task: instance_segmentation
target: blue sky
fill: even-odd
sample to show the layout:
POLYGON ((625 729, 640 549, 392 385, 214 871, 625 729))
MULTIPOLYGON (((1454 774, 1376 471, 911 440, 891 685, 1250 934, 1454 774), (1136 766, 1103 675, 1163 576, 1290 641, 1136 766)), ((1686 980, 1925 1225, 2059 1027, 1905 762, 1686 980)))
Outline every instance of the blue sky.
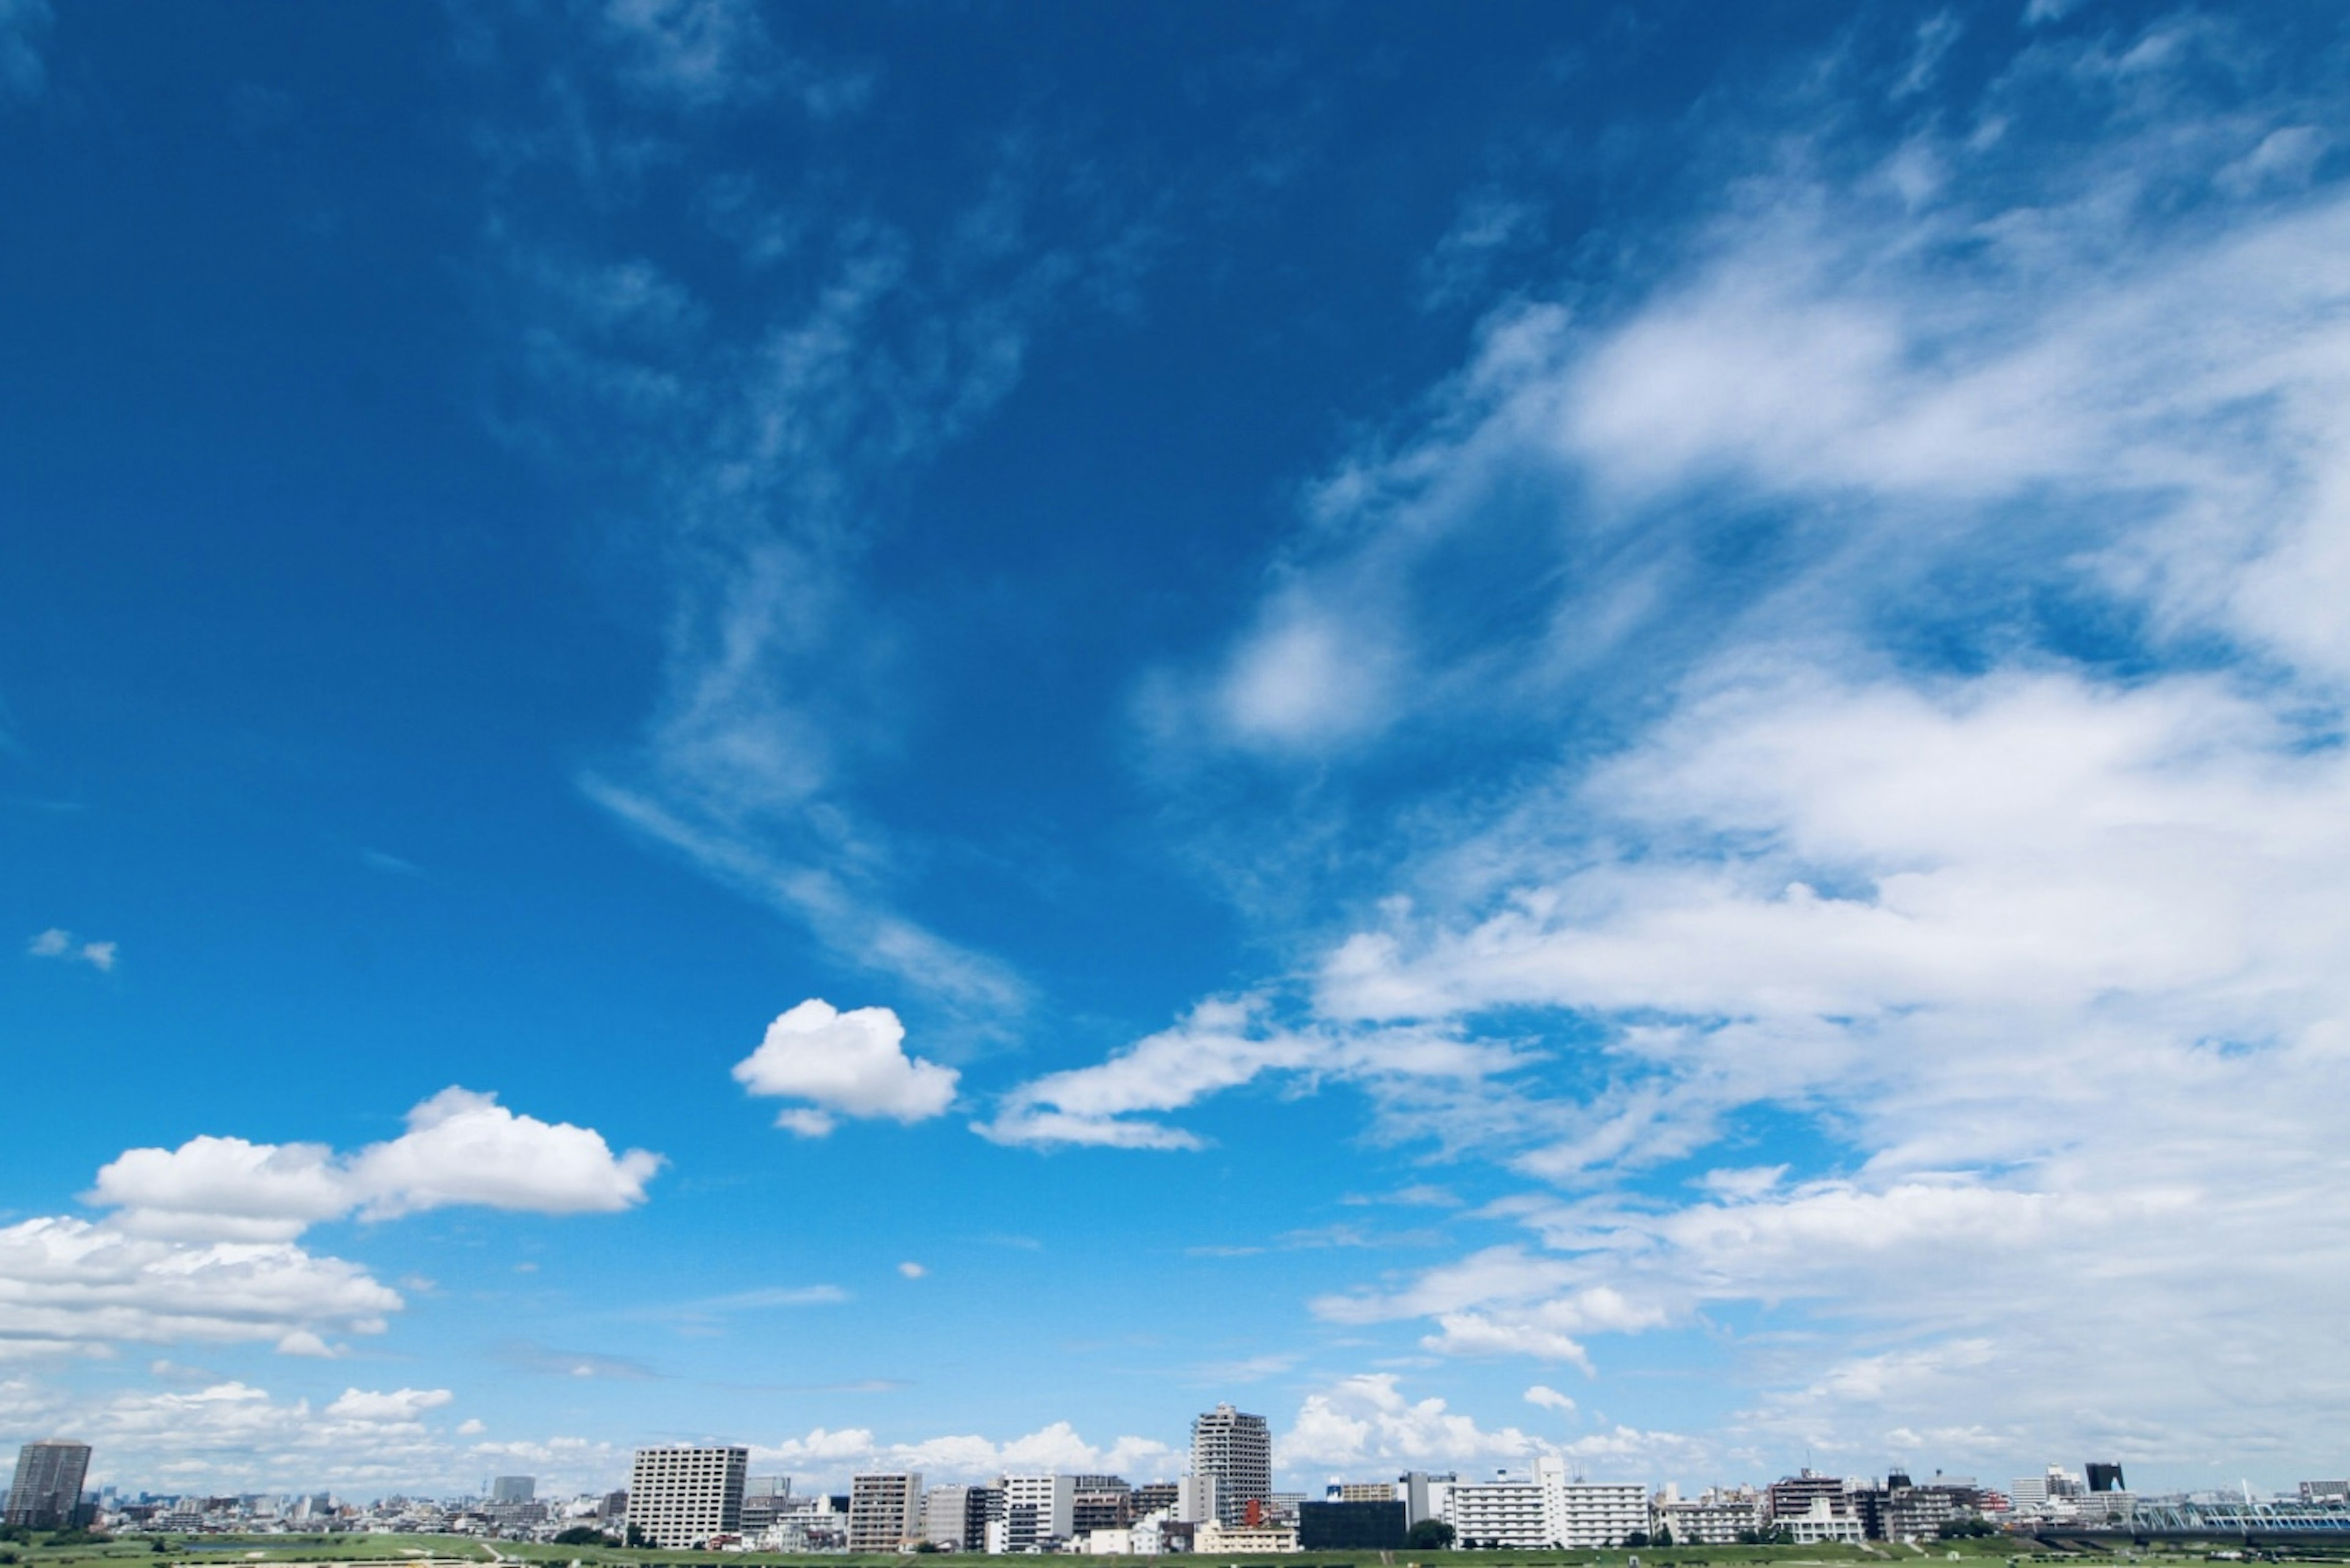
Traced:
POLYGON ((364 10, 1 3, 0 897, 19 948, 0 973, 12 1115, 0 1151, 0 1440, 72 1431, 132 1487, 609 1485, 638 1442, 722 1437, 807 1483, 909 1460, 942 1478, 1045 1464, 1170 1476, 1191 1413, 1223 1398, 1268 1414, 1291 1482, 1562 1455, 1592 1477, 1704 1484, 1814 1464, 2010 1474, 2118 1455, 2142 1487, 2341 1471, 2350 888, 2350 218, 2344 29, 2323 7, 2243 5, 759 7, 720 0, 364 10))

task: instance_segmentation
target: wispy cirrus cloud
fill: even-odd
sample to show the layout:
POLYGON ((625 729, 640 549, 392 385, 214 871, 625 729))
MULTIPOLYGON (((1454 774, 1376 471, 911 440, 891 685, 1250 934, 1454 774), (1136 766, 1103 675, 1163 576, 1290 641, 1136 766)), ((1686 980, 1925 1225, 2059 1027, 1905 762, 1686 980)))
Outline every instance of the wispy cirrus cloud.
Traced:
POLYGON ((567 56, 562 114, 484 128, 493 176, 484 284, 510 348, 500 368, 523 395, 497 400, 487 416, 515 441, 603 476, 601 524, 660 588, 663 676, 640 737, 579 772, 582 792, 632 833, 803 927, 836 963, 882 976, 938 1005, 971 1037, 1000 1036, 1028 1002, 1029 986, 1003 961, 906 913, 922 854, 858 804, 866 781, 901 763, 905 628, 870 588, 867 557, 898 525, 920 476, 989 417, 1022 381, 1033 338, 1132 267, 1125 217, 1094 183, 1060 169, 1030 129, 1007 124, 946 211, 892 215, 886 192, 852 180, 821 128, 884 88, 861 67, 812 65, 775 35, 774 14, 728 0, 615 0, 595 47, 567 56), (702 225, 671 245, 621 241, 616 215, 654 198, 675 201, 702 225), (772 156, 746 162, 738 136, 744 123, 804 156, 804 177, 777 190, 772 156), (596 112, 616 98, 659 100, 658 152, 635 116, 596 112))
MULTIPOLYGON (((2311 1209, 2349 1174, 2316 1106, 2350 1037, 2350 1000, 2331 957, 2350 935, 2343 745, 2350 589, 2349 203, 2320 174, 2339 104, 2227 22, 2177 16, 2129 33, 2030 39, 1968 100, 1939 100, 1956 35, 1929 23, 1895 78, 1829 64, 1788 94, 1818 112, 1891 85, 1938 109, 1897 137, 1837 130, 1775 143, 1679 243, 1682 265, 1638 280, 1577 280, 1576 303, 1521 298, 1486 318, 1464 368, 1316 486, 1265 596, 1223 649, 1147 685, 1144 715, 1163 752, 1224 752, 1299 784, 1263 847, 1284 867, 1331 863, 1331 834, 1385 835, 1380 877, 1315 960, 1311 1002, 1267 1012, 1196 1081, 1149 1073, 1158 1038, 1010 1098, 1065 1114, 1158 1112, 1314 1064, 1351 1032, 1401 1027, 1522 1053, 1513 1069, 1424 1105, 1451 1141, 1553 1190, 1492 1207, 1535 1238, 1315 1304, 1336 1322, 1419 1322, 1431 1353, 1594 1365, 1596 1335, 1665 1331, 1788 1304, 1853 1345, 1825 1371, 1757 1347, 1740 1373, 1755 1393, 1745 1428, 1855 1454, 1929 1430, 1966 1438, 1965 1390, 1993 1378, 2035 1430, 2127 1447, 2156 1416, 2219 1447, 2254 1437, 2225 1393, 2181 1393, 2161 1371, 2201 1358, 2299 1367, 2323 1356, 2320 1316, 2281 1310, 2239 1339, 2253 1300, 2325 1300, 2350 1282, 2350 1229, 2311 1209), (1826 1147, 1793 1169, 1731 1156, 1692 1196, 1651 1173, 1699 1166, 1762 1116, 1802 1124, 1826 1147), (1491 760, 1485 779, 1399 799, 1351 783, 1437 753, 1491 760), (2263 1259, 2241 1292, 2199 1289, 2196 1261, 2248 1245, 2263 1259), (2039 1328, 2068 1313, 2050 1265, 2107 1286, 2051 1340, 2039 1328), (2126 1345, 2129 1393, 2082 1375, 2100 1344, 2126 1345)), ((2261 1406, 2333 1430, 2340 1392, 2250 1374, 2261 1406)))

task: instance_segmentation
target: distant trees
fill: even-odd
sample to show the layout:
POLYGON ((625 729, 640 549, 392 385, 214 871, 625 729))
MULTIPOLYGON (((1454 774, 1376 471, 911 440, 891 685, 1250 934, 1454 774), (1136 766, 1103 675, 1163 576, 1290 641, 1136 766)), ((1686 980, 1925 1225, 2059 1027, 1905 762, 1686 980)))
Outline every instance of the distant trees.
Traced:
POLYGON ((1627 1533, 1620 1543, 1623 1548, 1637 1550, 1648 1547, 1651 1544, 1651 1537, 1648 1532, 1636 1530, 1627 1533))
MULTIPOLYGON (((567 1529, 554 1537, 554 1543, 561 1545, 611 1545, 616 1543, 600 1530, 591 1526, 582 1525, 567 1529)), ((637 1544, 632 1541, 629 1544, 637 1544)))
POLYGON ((1453 1546, 1456 1532, 1453 1526, 1442 1520, 1424 1519, 1412 1525, 1407 1534, 1407 1547, 1420 1550, 1442 1550, 1453 1546))
POLYGON ((1939 1528, 1939 1538, 1945 1540, 1969 1539, 1992 1537, 2002 1533, 1998 1528, 1981 1517, 1967 1517, 1947 1520, 1939 1528))
POLYGON ((1738 1532, 1737 1543, 1742 1545, 1785 1545, 1794 1543, 1791 1531, 1785 1525, 1774 1524, 1756 1529, 1742 1529, 1738 1532))
POLYGON ((1658 1548, 1669 1548, 1675 1544, 1674 1538, 1669 1524, 1660 1522, 1653 1535, 1651 1543, 1658 1548))

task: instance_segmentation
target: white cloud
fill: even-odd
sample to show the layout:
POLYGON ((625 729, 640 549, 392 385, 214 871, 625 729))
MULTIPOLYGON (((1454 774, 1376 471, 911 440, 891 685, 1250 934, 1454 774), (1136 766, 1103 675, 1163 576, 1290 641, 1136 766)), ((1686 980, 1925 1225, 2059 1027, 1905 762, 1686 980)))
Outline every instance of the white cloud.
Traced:
POLYGON ((754 1445, 754 1464, 771 1462, 811 1480, 811 1484, 831 1484, 866 1469, 910 1469, 937 1480, 983 1480, 1007 1472, 1113 1473, 1155 1475, 1167 1473, 1179 1458, 1166 1444, 1138 1437, 1120 1437, 1104 1449, 1088 1443, 1065 1420, 1001 1442, 974 1435, 941 1436, 910 1442, 881 1442, 868 1428, 815 1429, 801 1438, 787 1438, 771 1449, 754 1445))
MULTIPOLYGON (((1808 172, 1857 158, 1827 130, 1722 197, 1677 274, 1498 310, 1459 373, 1320 485, 1272 586, 1200 685, 1157 691, 1167 749, 1247 745, 1212 701, 1282 626, 1378 653, 1341 730, 1283 732, 1298 778, 1369 747, 1512 746, 1513 783, 1387 805, 1369 790, 1341 801, 1394 873, 1378 910, 1322 954, 1312 1014, 1206 1036, 1209 1071, 1138 1047, 1020 1092, 1045 1113, 1107 1127, 1274 1073, 1315 1074, 1352 1031, 1412 1027, 1475 1045, 1499 1015, 1522 1031, 1507 1077, 1422 1105, 1441 1137, 1555 1189, 1506 1205, 1539 1239, 1315 1303, 1332 1321, 1422 1320, 1428 1350, 1584 1362, 1599 1335, 1717 1323, 1716 1308, 1774 1306, 1850 1345, 1846 1355, 1750 1345, 1750 1433, 1877 1454, 1930 1433, 1995 1444, 1967 1415, 1991 1386, 2037 1442, 2262 1450, 2286 1428, 2304 1455, 2350 1440, 2322 1307, 2350 1290, 2349 1160, 2324 1109, 2350 1050, 2350 761, 2343 748, 2350 637, 2350 199, 2317 181, 2340 114, 2329 102, 2195 99, 2203 50, 2255 58, 2241 34, 2168 23, 2135 36, 2034 40, 1950 137, 1918 131, 1852 180, 1808 172), (1751 1161, 1756 1123, 1804 1125, 1832 1150, 1625 1198, 1635 1172, 1732 1143, 1751 1161), (2016 157, 2039 114, 2046 156, 2016 157), (2210 1257, 2251 1260, 2215 1282, 2210 1257)), ((1269 832, 1344 863, 1309 805, 1269 832)), ((1621 1428, 1590 1451, 1668 1452, 1679 1438, 1621 1428)), ((1948 27, 1920 33, 1911 75, 1923 88, 1948 27)))
POLYGON ((363 1216, 383 1218, 456 1204, 551 1214, 619 1211, 644 1201, 644 1186, 664 1164, 661 1157, 636 1148, 616 1157, 596 1131, 566 1123, 548 1124, 498 1106, 494 1096, 452 1087, 418 1105, 408 1115, 409 1130, 401 1137, 361 1149, 350 1161, 351 1179, 363 1195, 363 1216))
POLYGON ((111 940, 78 941, 68 930, 52 927, 37 934, 28 942, 26 950, 29 956, 58 959, 87 963, 101 971, 110 971, 116 965, 120 944, 111 940))
POLYGON ((1276 1466, 1285 1469, 1397 1464, 1415 1468, 1468 1466, 1522 1459, 1550 1448, 1513 1427, 1486 1430, 1468 1415, 1453 1411, 1441 1397, 1409 1400, 1399 1390, 1396 1374, 1354 1376, 1305 1397, 1289 1430, 1277 1436, 1274 1446, 1276 1466))
POLYGON ((776 1124, 805 1137, 822 1137, 832 1131, 837 1117, 886 1118, 908 1124, 942 1116, 952 1105, 960 1075, 956 1070, 903 1052, 904 1028, 893 1010, 874 1006, 841 1012, 821 999, 809 999, 786 1011, 770 1024, 758 1049, 733 1067, 733 1076, 754 1096, 779 1096, 812 1102, 781 1111, 776 1124))
POLYGON ((454 1397, 448 1389, 419 1389, 404 1387, 390 1392, 366 1391, 351 1386, 322 1411, 327 1418, 377 1424, 415 1422, 426 1412, 450 1404, 454 1397))
POLYGON ((1522 1397, 1529 1404, 1566 1414, 1573 1414, 1578 1409, 1577 1404, 1572 1397, 1544 1385, 1538 1384, 1528 1386, 1522 1397))
POLYGON ((321 1144, 266 1145, 203 1135, 173 1149, 133 1148, 101 1168, 88 1200, 120 1210, 108 1223, 130 1233, 149 1236, 289 1241, 313 1224, 357 1210, 369 1219, 382 1219, 458 1203, 549 1214, 616 1211, 643 1201, 645 1186, 664 1162, 643 1149, 616 1156, 595 1130, 515 1114, 489 1096, 452 1086, 412 1107, 403 1136, 341 1157, 321 1144))
POLYGON ((189 1380, 174 1369, 182 1387, 116 1389, 92 1396, 76 1396, 28 1381, 0 1382, 0 1421, 13 1429, 68 1430, 94 1443, 110 1477, 156 1477, 167 1485, 201 1491, 339 1490, 370 1495, 398 1490, 448 1493, 469 1488, 499 1459, 529 1462, 546 1490, 606 1485, 619 1460, 608 1444, 560 1437, 505 1444, 461 1447, 453 1438, 478 1434, 482 1423, 470 1419, 448 1430, 437 1426, 455 1403, 451 1390, 437 1388, 367 1389, 348 1386, 332 1399, 283 1398, 248 1382, 215 1377, 189 1380))
POLYGON ((1520 1055, 1507 1044, 1468 1041, 1444 1028, 1290 1028, 1276 1022, 1265 997, 1245 996, 1203 1000, 1172 1028, 1144 1038, 1097 1064, 1050 1074, 1016 1087, 1004 1096, 995 1117, 974 1129, 998 1142, 1032 1145, 1070 1144, 1128 1148, 1194 1149, 1204 1146, 1197 1134, 1144 1116, 1180 1109, 1208 1096, 1276 1074, 1308 1083, 1324 1078, 1360 1084, 1383 1102, 1409 1100, 1422 1082, 1473 1085, 1521 1064, 1520 1055))
POLYGON ((917 1280, 926 1276, 928 1270, 920 1262, 905 1261, 897 1264, 897 1271, 903 1277, 910 1280, 917 1280))
POLYGON ((401 1298, 355 1263, 311 1254, 288 1242, 213 1241, 201 1244, 124 1233, 111 1227, 66 1217, 31 1220, 0 1231, 0 1347, 24 1353, 99 1352, 120 1342, 156 1345, 293 1342, 297 1352, 328 1334, 380 1334, 401 1298))
POLYGON ((639 1201, 660 1158, 638 1150, 616 1158, 596 1132, 514 1115, 485 1096, 452 1088, 417 1106, 403 1137, 340 1158, 320 1144, 265 1145, 202 1135, 175 1148, 132 1148, 101 1168, 86 1200, 115 1210, 96 1222, 71 1217, 34 1219, 0 1231, 0 1357, 108 1353, 115 1344, 267 1344, 289 1357, 333 1359, 348 1352, 337 1335, 380 1334, 403 1300, 357 1263, 307 1251, 295 1241, 311 1225, 357 1212, 377 1219, 457 1203, 556 1213, 615 1210, 639 1201))

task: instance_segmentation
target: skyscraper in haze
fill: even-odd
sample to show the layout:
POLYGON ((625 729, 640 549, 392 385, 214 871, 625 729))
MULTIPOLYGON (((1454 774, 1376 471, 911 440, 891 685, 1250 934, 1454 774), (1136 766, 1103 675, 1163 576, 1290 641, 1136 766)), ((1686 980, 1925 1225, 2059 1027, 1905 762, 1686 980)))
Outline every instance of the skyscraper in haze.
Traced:
POLYGON ((1192 1428, 1192 1469, 1195 1476, 1214 1480, 1213 1507, 1218 1523, 1230 1527, 1246 1524, 1252 1502, 1261 1511, 1270 1497, 1270 1430, 1263 1416, 1241 1413, 1229 1404, 1222 1404, 1195 1418, 1192 1428))

